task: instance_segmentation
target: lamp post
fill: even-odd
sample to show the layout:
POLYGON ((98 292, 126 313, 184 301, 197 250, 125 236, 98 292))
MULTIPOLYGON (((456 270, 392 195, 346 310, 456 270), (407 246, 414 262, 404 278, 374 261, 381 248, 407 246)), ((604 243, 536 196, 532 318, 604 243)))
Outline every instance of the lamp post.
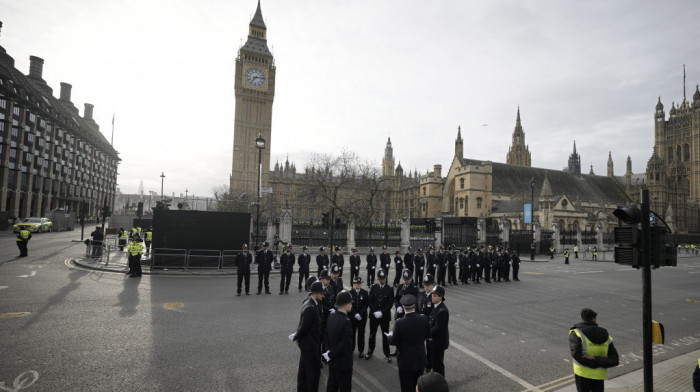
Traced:
POLYGON ((258 172, 257 193, 256 216, 256 228, 255 249, 258 250, 259 225, 260 213, 261 189, 261 172, 262 168, 261 155, 262 151, 265 147, 265 139, 259 134, 255 141, 256 148, 258 149, 258 172))
POLYGON ((163 190, 164 180, 165 176, 163 171, 160 177, 161 177, 161 201, 163 200, 164 196, 163 190))
POLYGON ((185 192, 186 196, 185 198, 185 202, 187 202, 188 198, 187 200, 188 194, 188 189, 186 188, 185 192))
POLYGON ((530 180, 531 190, 531 244, 531 249, 530 260, 534 262, 535 256, 535 248, 534 225, 534 188, 535 184, 534 177, 530 180))

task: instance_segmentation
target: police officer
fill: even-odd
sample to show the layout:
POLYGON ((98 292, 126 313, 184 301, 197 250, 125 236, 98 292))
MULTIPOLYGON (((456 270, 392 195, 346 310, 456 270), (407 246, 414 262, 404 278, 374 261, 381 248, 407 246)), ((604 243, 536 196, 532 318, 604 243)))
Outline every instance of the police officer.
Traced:
POLYGON ((446 275, 447 261, 444 246, 440 244, 438 252, 436 256, 437 264, 437 281, 439 285, 445 286, 446 282, 445 281, 446 275))
POLYGON ((271 294, 269 287, 269 277, 272 266, 273 258, 272 252, 268 248, 270 243, 266 241, 262 245, 262 249, 257 252, 256 256, 255 261, 258 266, 258 286, 257 295, 260 295, 262 290, 263 284, 264 282, 265 290, 266 294, 271 294))
MULTIPOLYGON (((321 304, 322 312, 322 331, 325 333, 326 322, 328 318, 328 316, 336 311, 334 307, 335 302, 335 298, 337 293, 334 288, 330 283, 330 278, 328 270, 323 270, 320 275, 319 279, 322 284, 324 295, 323 300, 321 304)), ((325 351, 326 350, 325 339, 322 343, 322 350, 325 351)))
POLYGON ((595 246, 593 247, 592 256, 592 260, 597 260, 597 252, 598 254, 597 246, 595 246))
POLYGON ((490 252, 484 253, 485 249, 483 247, 479 250, 479 254, 482 261, 482 266, 484 270, 484 276, 486 283, 491 283, 491 271, 493 264, 493 256, 490 252))
POLYGON ((342 250, 340 246, 336 246, 335 249, 335 253, 332 258, 332 261, 331 266, 334 265, 338 265, 339 267, 339 276, 342 277, 344 265, 344 257, 341 253, 341 249, 342 250))
POLYGON ((552 247, 549 248, 549 253, 550 259, 554 259, 554 257, 555 249, 552 247))
POLYGON ((383 245, 382 249, 382 253, 380 255, 380 263, 379 268, 384 270, 387 274, 387 277, 391 266, 391 259, 390 255, 387 251, 387 249, 386 245, 383 245))
POLYGON ((279 295, 288 294, 288 291, 291 280, 295 258, 294 254, 292 252, 292 246, 287 244, 284 254, 280 256, 280 270, 281 274, 280 289, 279 295))
POLYGON ((356 248, 352 248, 351 250, 352 254, 349 259, 350 265, 350 282, 354 282, 355 278, 359 276, 359 274, 361 263, 361 259, 356 248))
POLYGON ((425 264, 425 260, 422 249, 418 248, 414 259, 415 271, 415 281, 422 289, 423 285, 423 279, 425 264))
POLYGON ((567 247, 564 251, 564 252, 565 263, 563 264, 569 264, 569 251, 567 247))
POLYGON ((328 255, 325 254, 325 249, 322 245, 319 249, 319 253, 316 257, 316 261, 318 269, 317 276, 321 277, 322 271, 326 270, 327 271, 329 267, 329 260, 328 255))
POLYGON ((452 244, 449 246, 449 250, 446 256, 447 271, 448 277, 448 284, 453 285, 458 285, 456 275, 457 260, 457 256, 455 252, 455 246, 456 245, 452 244))
MULTIPOLYGON (((415 297, 419 295, 418 289, 412 281, 412 271, 405 269, 403 272, 403 283, 399 285, 396 291, 394 299, 395 313, 395 322, 402 318, 404 315, 404 310, 401 303, 402 298, 407 295, 411 295, 415 297)), ((397 351, 391 353, 391 356, 397 356, 397 351)))
POLYGON ((142 242, 138 233, 133 234, 133 240, 128 244, 126 248, 129 253, 128 263, 130 272, 130 277, 138 277, 142 276, 141 259, 144 247, 142 242))
POLYGON ((377 262, 377 258, 374 252, 374 248, 370 246, 368 256, 367 254, 366 259, 367 267, 366 265, 367 273, 367 284, 370 285, 375 281, 375 274, 377 262))
POLYGON ((510 268, 512 264, 512 261, 507 249, 506 251, 504 248, 502 255, 503 253, 503 277, 505 282, 510 282, 509 275, 510 277, 510 268))
POLYGON ((389 342, 397 347, 398 354, 397 358, 400 384, 402 392, 415 392, 418 378, 422 375, 427 362, 425 342, 430 338, 430 326, 429 319, 424 315, 416 312, 416 296, 409 294, 401 298, 401 305, 406 316, 395 322, 393 330, 389 335, 389 342))
POLYGON ((341 271, 342 273, 341 267, 336 264, 334 264, 331 268, 331 279, 330 283, 334 288, 336 293, 340 293, 339 292, 344 290, 344 287, 342 278, 340 276, 341 271))
POLYGON ((435 281, 432 275, 428 274, 424 277, 423 283, 424 291, 419 293, 417 297, 417 311, 429 317, 432 309, 431 293, 435 286, 435 281))
POLYGON ((237 296, 240 296, 242 291, 242 283, 245 282, 245 291, 246 295, 249 295, 250 277, 250 266, 252 262, 252 255, 248 251, 248 245, 243 243, 242 248, 242 252, 238 253, 236 257, 235 262, 237 269, 237 296))
POLYGON ((595 392, 604 390, 604 381, 607 376, 607 368, 618 366, 619 362, 619 357, 612 340, 607 330, 598 326, 596 322, 597 314, 592 309, 584 308, 580 314, 582 322, 576 324, 569 330, 569 341, 570 351, 573 358, 573 365, 576 387, 579 392, 595 392))
POLYGON ((147 254, 150 254, 150 252, 152 241, 152 237, 153 231, 152 227, 149 227, 144 233, 145 249, 147 254))
POLYGON ((377 328, 380 327, 382 332, 382 339, 383 351, 386 362, 391 363, 392 361, 390 355, 388 339, 384 333, 389 333, 389 326, 391 318, 391 310, 393 306, 394 292, 392 287, 387 284, 387 272, 380 268, 377 274, 378 282, 372 285, 369 293, 370 325, 369 350, 366 356, 367 360, 371 359, 376 343, 376 336, 377 328))
POLYGON ((574 248, 575 259, 578 259, 579 248, 578 245, 575 245, 574 248))
POLYGON ((469 263, 469 256, 475 252, 470 249, 466 249, 463 253, 460 249, 458 253, 459 274, 459 278, 460 282, 464 285, 469 285, 468 281, 471 276, 471 269, 469 263))
POLYGON ((393 284, 394 288, 398 286, 400 282, 403 270, 403 259, 402 259, 400 251, 396 251, 395 254, 394 260, 395 268, 395 276, 393 284))
POLYGON ((326 351, 322 354, 328 363, 329 371, 327 385, 327 392, 347 392, 351 391, 353 359, 352 332, 352 325, 347 315, 351 312, 352 304, 352 296, 346 291, 341 291, 337 296, 335 306, 336 304, 337 311, 330 315, 327 321, 324 339, 326 346, 326 351))
POLYGON ((353 329, 353 350, 356 345, 358 351, 358 358, 364 358, 365 338, 365 330, 367 321, 369 301, 369 295, 367 291, 362 288, 362 278, 358 276, 353 282, 353 288, 350 292, 353 300, 353 304, 351 312, 352 318, 351 318, 353 329))
POLYGON ((404 256, 404 268, 409 270, 411 271, 415 271, 414 260, 415 260, 415 256, 413 252, 413 248, 409 245, 407 252, 404 256))
POLYGON ((297 262, 299 266, 299 271, 298 269, 299 277, 298 289, 300 293, 302 290, 302 282, 304 282, 304 290, 308 292, 309 288, 306 283, 309 277, 311 256, 308 251, 308 247, 304 245, 302 249, 302 253, 298 255, 297 262))
POLYGON ((428 273, 434 277, 436 276, 437 266, 437 261, 436 256, 434 252, 434 246, 430 245, 428 249, 428 253, 426 256, 426 261, 428 273))
POLYGON ((30 231, 23 227, 19 229, 16 238, 16 243, 20 253, 19 257, 28 257, 28 248, 27 250, 28 243, 32 236, 30 231))
POLYGON ((485 259, 484 261, 483 253, 479 252, 475 252, 470 255, 471 272, 472 278, 472 283, 476 284, 480 284, 480 281, 483 269, 485 259))
POLYGON ((513 278, 514 281, 519 281, 518 274, 520 266, 521 261, 517 252, 513 252, 511 258, 512 262, 513 278))
POLYGON ((128 234, 128 230, 127 232, 122 226, 119 231, 119 239, 118 244, 120 252, 121 251, 123 251, 127 243, 128 234))
POLYGON ((444 303, 445 297, 445 289, 441 286, 436 286, 431 294, 431 298, 433 305, 433 309, 430 316, 430 334, 431 338, 430 342, 431 358, 432 363, 429 364, 435 372, 445 376, 444 362, 444 352, 449 346, 449 331, 448 327, 449 319, 449 311, 444 303))
POLYGON ((320 305, 324 297, 323 286, 321 282, 315 282, 311 285, 309 295, 302 305, 300 318, 296 332, 288 336, 292 341, 296 341, 301 353, 299 362, 297 378, 297 391, 312 392, 317 392, 319 386, 321 362, 320 358, 322 333, 322 317, 320 305))

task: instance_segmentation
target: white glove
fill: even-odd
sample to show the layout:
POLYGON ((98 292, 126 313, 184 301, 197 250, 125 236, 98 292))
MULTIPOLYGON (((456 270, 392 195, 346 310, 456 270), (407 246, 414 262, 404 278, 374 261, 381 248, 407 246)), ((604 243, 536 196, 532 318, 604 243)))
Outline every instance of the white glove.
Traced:
POLYGON ((373 314, 376 319, 380 319, 382 317, 382 313, 381 311, 377 311, 373 313, 373 314))
POLYGON ((332 308, 330 310, 330 314, 334 314, 336 311, 336 309, 332 308))
POLYGON ((330 358, 329 356, 330 350, 326 351, 326 352, 322 354, 323 358, 325 358, 327 362, 330 362, 330 358))
POLYGON ((359 270, 359 266, 356 266, 355 269, 358 270, 359 270))
POLYGON ((377 267, 374 266, 372 266, 371 269, 373 270, 377 267))
POLYGON ((437 264, 433 264, 433 268, 436 268, 437 266, 437 264))
POLYGON ((294 341, 295 335, 296 337, 296 332, 291 334, 290 334, 288 338, 289 338, 290 341, 294 341))
POLYGON ((323 267, 323 271, 324 270, 328 269, 328 267, 324 265, 323 267))
POLYGON ((392 331, 388 333, 384 333, 387 337, 387 338, 391 339, 393 336, 393 331, 392 331))
POLYGON ((355 314, 354 318, 359 321, 363 320, 362 319, 362 316, 358 313, 356 314, 355 314))
POLYGON ((397 313, 402 314, 403 314, 403 308, 401 307, 397 307, 397 310, 396 308, 397 313))
POLYGON ((480 264, 477 264, 476 266, 477 268, 480 267, 480 264))
POLYGON ((512 261, 508 263, 510 264, 508 265, 512 265, 512 261))
POLYGON ((420 270, 423 270, 424 268, 425 267, 420 267, 420 270))

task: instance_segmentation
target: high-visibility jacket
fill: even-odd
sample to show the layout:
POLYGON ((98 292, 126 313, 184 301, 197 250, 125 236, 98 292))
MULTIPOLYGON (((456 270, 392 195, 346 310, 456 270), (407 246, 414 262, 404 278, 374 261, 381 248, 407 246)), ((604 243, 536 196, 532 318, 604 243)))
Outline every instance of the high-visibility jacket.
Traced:
POLYGON ((132 235, 135 234, 139 234, 140 237, 141 233, 141 228, 139 227, 134 227, 132 230, 132 235))
POLYGON ((597 248, 593 248, 593 253, 592 251, 593 255, 597 255, 597 248))
POLYGON ((31 235, 30 231, 25 229, 22 229, 18 232, 16 241, 19 242, 25 241, 25 242, 30 240, 31 235))
MULTIPOLYGON (((608 353, 608 348, 612 341, 612 337, 609 336, 607 341, 601 344, 596 344, 592 342, 578 329, 574 329, 569 332, 574 333, 581 339, 582 345, 582 354, 597 357, 607 357, 608 353)), ((574 360, 573 363, 573 369, 575 374, 581 377, 590 379, 603 380, 607 377, 607 368, 592 368, 584 366, 574 360)))
POLYGON ((124 230, 122 230, 120 234, 120 239, 126 240, 128 237, 128 231, 124 230))
POLYGON ((149 230, 145 232, 145 241, 150 242, 152 241, 152 231, 149 230))
POLYGON ((577 253, 579 252, 579 250, 578 246, 575 246, 574 248, 574 252, 577 253))
POLYGON ((127 251, 129 251, 130 255, 135 256, 143 253, 143 251, 144 247, 142 242, 138 241, 131 241, 127 246, 127 251))
POLYGON ((564 252, 564 257, 567 258, 569 257, 569 252, 570 251, 566 250, 564 252))

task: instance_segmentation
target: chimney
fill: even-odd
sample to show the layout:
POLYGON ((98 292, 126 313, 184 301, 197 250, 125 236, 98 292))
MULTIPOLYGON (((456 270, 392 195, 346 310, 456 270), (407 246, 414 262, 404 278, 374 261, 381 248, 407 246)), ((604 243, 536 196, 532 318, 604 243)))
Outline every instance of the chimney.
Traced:
POLYGON ((60 100, 66 102, 71 102, 71 93, 72 85, 62 82, 60 84, 60 100))
POLYGON ((30 56, 30 60, 29 77, 38 80, 42 80, 43 67, 44 59, 34 56, 30 56))
POLYGON ((94 105, 93 105, 89 103, 85 103, 84 106, 85 107, 84 112, 83 118, 87 120, 92 120, 93 118, 93 113, 94 105))
POLYGON ((442 166, 438 164, 434 165, 434 173, 436 177, 441 178, 441 170, 442 166))

